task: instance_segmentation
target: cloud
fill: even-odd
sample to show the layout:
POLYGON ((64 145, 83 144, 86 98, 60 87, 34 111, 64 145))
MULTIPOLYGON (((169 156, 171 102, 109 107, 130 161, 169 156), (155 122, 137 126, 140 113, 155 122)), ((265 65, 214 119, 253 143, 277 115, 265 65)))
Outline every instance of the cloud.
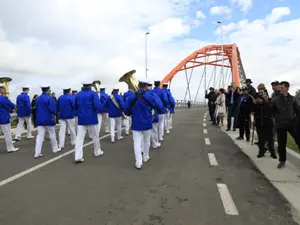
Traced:
POLYGON ((267 14, 266 21, 268 23, 274 23, 278 21, 284 17, 285 16, 291 15, 290 14, 291 12, 289 7, 279 7, 272 9, 272 11, 268 16, 267 14))
MULTIPOLYGON (((268 85, 274 80, 287 80, 292 84, 291 89, 291 93, 293 93, 300 88, 298 80, 300 68, 299 62, 300 60, 300 56, 297 51, 295 51, 296 46, 300 46, 300 33, 294 28, 300 26, 300 19, 296 19, 279 23, 265 23, 270 20, 270 16, 268 15, 263 19, 259 19, 251 21, 243 20, 237 23, 231 23, 223 27, 228 30, 228 42, 232 43, 233 42, 238 44, 243 62, 246 72, 246 76, 255 81, 255 85, 262 83, 268 85)), ((215 33, 219 33, 218 29, 215 33)))
POLYGON ((231 0, 231 3, 237 5, 241 8, 241 10, 245 12, 251 8, 252 6, 252 0, 231 0))
MULTIPOLYGON (((21 84, 32 84, 32 91, 39 91, 39 84, 50 83, 54 91, 60 92, 63 85, 71 83, 74 87, 79 88, 81 82, 87 79, 99 79, 109 90, 117 83, 120 76, 132 69, 137 69, 136 78, 145 76, 145 32, 150 31, 148 38, 148 54, 149 80, 161 79, 181 60, 188 54, 201 46, 202 42, 195 40, 186 41, 184 37, 191 32, 190 18, 186 18, 192 0, 188 0, 180 3, 176 0, 149 0, 145 1, 133 0, 124 1, 120 0, 92 0, 88 1, 78 0, 44 0, 42 5, 39 0, 28 0, 15 4, 11 1, 0 1, 0 76, 8 75, 12 77, 11 90, 20 90, 21 84)), ((125 90, 127 85, 118 84, 125 90)))
POLYGON ((197 10, 199 11, 196 11, 196 17, 201 19, 205 19, 206 17, 206 16, 201 10, 197 10))
POLYGON ((210 13, 213 15, 216 15, 227 14, 227 15, 231 14, 232 10, 227 6, 214 6, 210 9, 210 13))

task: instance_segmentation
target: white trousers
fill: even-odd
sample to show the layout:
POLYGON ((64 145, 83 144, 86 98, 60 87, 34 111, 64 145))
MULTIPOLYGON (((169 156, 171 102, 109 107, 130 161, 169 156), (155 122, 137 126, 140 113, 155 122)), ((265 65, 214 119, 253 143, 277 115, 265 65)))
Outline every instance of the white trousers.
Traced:
POLYGON ((0 124, 0 130, 2 130, 5 139, 7 152, 10 152, 13 148, 14 150, 14 146, 12 140, 11 132, 11 128, 10 123, 6 124, 0 124))
POLYGON ((169 121, 169 129, 172 129, 173 118, 173 114, 170 114, 169 121))
POLYGON ((100 154, 101 152, 101 148, 100 141, 97 128, 98 125, 91 125, 85 126, 79 125, 75 144, 75 161, 83 159, 83 146, 84 140, 87 130, 91 133, 93 141, 94 149, 94 155, 96 156, 100 154))
POLYGON ((103 113, 102 118, 103 116, 103 120, 105 131, 105 133, 109 133, 109 127, 110 129, 109 123, 110 125, 109 114, 107 113, 103 113))
POLYGON ((31 137, 32 135, 32 127, 31 116, 27 117, 18 117, 18 123, 16 131, 16 137, 21 137, 23 129, 24 123, 26 120, 27 126, 27 137, 31 137))
POLYGON ((159 131, 158 129, 159 140, 161 141, 163 140, 164 130, 164 126, 165 114, 160 114, 159 117, 159 131))
POLYGON ((73 119, 59 120, 60 125, 59 136, 59 148, 64 148, 65 143, 66 129, 68 128, 69 132, 70 130, 70 135, 71 145, 74 145, 75 143, 76 138, 75 123, 75 118, 73 119))
POLYGON ((99 137, 100 135, 101 128, 102 122, 102 114, 98 113, 97 115, 98 119, 97 131, 99 137))
POLYGON ((170 118, 170 112, 168 111, 165 115, 165 126, 164 124, 166 133, 167 133, 171 132, 169 131, 170 129, 169 124, 170 120, 169 122, 170 118))
POLYGON ((39 156, 41 153, 43 143, 46 130, 48 131, 51 142, 52 150, 55 153, 57 151, 58 147, 55 130, 55 126, 37 126, 37 129, 38 133, 36 138, 35 155, 35 156, 39 156))
POLYGON ((142 131, 132 131, 133 133, 134 150, 135 158, 136 162, 135 163, 137 167, 138 167, 142 166, 143 162, 142 153, 143 151, 143 154, 144 160, 148 160, 150 158, 149 155, 150 142, 151 134, 151 128, 150 130, 142 131), (141 147, 143 144, 143 150, 142 147, 141 147))
POLYGON ((115 124, 117 127, 117 138, 121 138, 122 126, 122 117, 119 117, 115 118, 110 118, 110 132, 111 140, 114 140, 115 138, 115 124))
POLYGON ((158 132, 159 128, 159 123, 153 123, 152 126, 151 138, 152 146, 153 148, 157 148, 160 145, 159 140, 158 132))
POLYGON ((131 117, 127 116, 129 117, 126 117, 126 119, 124 119, 125 126, 125 130, 126 134, 129 134, 129 132, 131 124, 131 117))

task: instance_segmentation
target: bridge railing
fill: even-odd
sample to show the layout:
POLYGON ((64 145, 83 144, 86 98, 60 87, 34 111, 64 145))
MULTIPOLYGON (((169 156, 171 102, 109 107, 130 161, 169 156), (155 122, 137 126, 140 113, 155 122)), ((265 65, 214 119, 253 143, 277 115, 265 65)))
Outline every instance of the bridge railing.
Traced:
MULTIPOLYGON (((175 100, 176 104, 176 108, 181 108, 188 107, 188 100, 175 100)), ((207 103, 206 102, 196 101, 191 101, 190 104, 191 102, 191 107, 202 107, 207 105, 207 103)))

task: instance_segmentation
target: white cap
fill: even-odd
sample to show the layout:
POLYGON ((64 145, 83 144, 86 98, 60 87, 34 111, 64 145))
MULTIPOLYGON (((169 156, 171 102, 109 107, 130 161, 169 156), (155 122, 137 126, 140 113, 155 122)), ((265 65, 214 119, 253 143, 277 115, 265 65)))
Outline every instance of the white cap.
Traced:
POLYGON ((145 79, 141 79, 140 78, 139 83, 144 84, 148 84, 149 82, 150 81, 145 79))
POLYGON ((29 86, 22 86, 22 89, 29 89, 29 86))
POLYGON ((85 87, 86 86, 92 85, 93 82, 90 81, 86 81, 82 83, 85 87))
POLYGON ((70 87, 65 87, 61 89, 65 90, 70 90, 72 88, 70 87))
POLYGON ((4 88, 4 85, 2 84, 0 84, 0 88, 4 88))
POLYGON ((50 85, 41 85, 42 90, 43 89, 48 88, 50 88, 50 85))
POLYGON ((113 88, 113 90, 120 90, 118 89, 120 88, 117 87, 113 88))

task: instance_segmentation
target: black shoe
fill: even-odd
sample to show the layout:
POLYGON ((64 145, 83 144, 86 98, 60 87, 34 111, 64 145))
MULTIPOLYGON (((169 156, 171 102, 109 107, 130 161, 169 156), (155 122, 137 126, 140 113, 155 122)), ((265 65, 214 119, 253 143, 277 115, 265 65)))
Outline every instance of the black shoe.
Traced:
POLYGON ((246 138, 248 139, 245 141, 250 142, 250 138, 246 138))
POLYGON ((226 131, 230 131, 229 127, 228 129, 227 127, 226 131))
POLYGON ((257 158, 261 158, 265 156, 264 154, 259 153, 257 156, 257 158))
POLYGON ((277 167, 278 169, 282 169, 281 168, 285 167, 285 162, 280 162, 277 167))
POLYGON ((238 138, 235 139, 237 140, 243 140, 243 138, 242 137, 238 137, 238 138))
POLYGON ((237 131, 236 130, 234 127, 233 131, 237 131))
POLYGON ((270 156, 272 157, 270 158, 277 159, 277 157, 274 151, 273 154, 272 152, 270 156))

